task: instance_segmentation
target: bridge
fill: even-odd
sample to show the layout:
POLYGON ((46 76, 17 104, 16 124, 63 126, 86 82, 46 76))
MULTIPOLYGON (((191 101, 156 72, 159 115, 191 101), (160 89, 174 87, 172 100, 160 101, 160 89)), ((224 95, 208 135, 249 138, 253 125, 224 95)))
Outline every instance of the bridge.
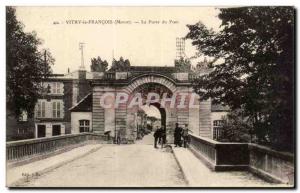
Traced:
POLYGON ((211 100, 200 100, 192 88, 192 81, 195 77, 191 71, 179 70, 175 67, 130 67, 125 71, 108 71, 90 80, 91 92, 70 109, 71 117, 71 134, 8 142, 6 146, 7 172, 7 186, 12 187, 291 187, 294 183, 294 156, 289 153, 275 151, 267 147, 246 143, 223 143, 213 140, 211 100), (137 113, 141 105, 152 105, 159 110, 161 117, 161 124, 165 128, 167 145, 163 148, 153 149, 153 133, 146 135, 142 140, 138 140, 137 124, 137 113), (176 122, 181 126, 187 125, 191 131, 189 135, 190 143, 188 148, 174 147, 173 135, 176 122), (79 121, 82 119, 91 122, 91 130, 80 129, 79 121), (115 142, 120 138, 120 144, 115 142))
POLYGON ((182 148, 169 144, 162 148, 157 149, 153 148, 153 137, 150 133, 134 144, 115 144, 107 136, 94 133, 82 133, 60 136, 11 142, 7 142, 7 186, 12 187, 293 187, 293 156, 289 154, 275 151, 262 146, 244 143, 222 143, 206 138, 190 134, 191 140, 189 148, 182 148))

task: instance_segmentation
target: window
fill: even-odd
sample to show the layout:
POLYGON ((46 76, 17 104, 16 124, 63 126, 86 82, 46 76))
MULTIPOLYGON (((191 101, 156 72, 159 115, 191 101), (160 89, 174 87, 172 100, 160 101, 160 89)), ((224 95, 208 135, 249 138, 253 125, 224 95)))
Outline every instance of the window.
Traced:
POLYGON ((37 128, 37 136, 38 138, 45 137, 46 137, 46 126, 44 125, 38 125, 37 128))
POLYGON ((61 125, 52 125, 52 136, 54 136, 61 135, 61 125))
POLYGON ((37 116, 38 118, 42 118, 45 117, 45 101, 38 101, 37 108, 37 116))
POLYGON ((61 83, 59 82, 53 82, 52 85, 52 89, 51 89, 53 94, 61 94, 62 90, 61 87, 61 83))
POLYGON ((52 117, 55 118, 60 118, 61 116, 61 103, 59 101, 56 101, 52 102, 52 117))
POLYGON ((79 132, 89 132, 90 125, 90 121, 88 120, 79 120, 79 132))
POLYGON ((213 123, 214 128, 215 126, 219 126, 219 127, 224 125, 224 120, 214 120, 213 123))
POLYGON ((225 121, 223 120, 214 120, 213 123, 213 139, 215 140, 219 140, 222 136, 223 135, 222 126, 224 125, 225 121))
POLYGON ((219 140, 220 139, 222 135, 222 131, 221 127, 214 127, 213 130, 213 139, 215 140, 219 140))

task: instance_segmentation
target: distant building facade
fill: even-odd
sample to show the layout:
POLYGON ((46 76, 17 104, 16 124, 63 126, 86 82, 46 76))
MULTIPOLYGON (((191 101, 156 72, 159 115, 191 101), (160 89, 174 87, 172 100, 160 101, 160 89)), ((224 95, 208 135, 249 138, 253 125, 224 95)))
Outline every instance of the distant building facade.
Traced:
POLYGON ((53 75, 46 80, 43 84, 44 88, 49 90, 42 98, 38 99, 35 109, 34 119, 35 123, 35 138, 55 136, 60 135, 73 133, 71 127, 72 129, 71 113, 70 109, 74 106, 84 98, 91 92, 91 87, 89 82, 96 76, 102 74, 89 72, 83 69, 81 69, 72 73, 64 74, 59 74, 53 75))

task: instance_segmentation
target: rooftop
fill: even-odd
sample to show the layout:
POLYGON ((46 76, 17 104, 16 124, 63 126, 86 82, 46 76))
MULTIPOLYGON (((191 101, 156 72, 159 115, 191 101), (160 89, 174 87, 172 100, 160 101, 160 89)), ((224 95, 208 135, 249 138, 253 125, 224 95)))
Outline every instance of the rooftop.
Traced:
MULTIPOLYGON (((130 66, 128 69, 128 71, 133 72, 157 72, 172 73, 176 72, 176 68, 173 66, 130 66)), ((113 69, 109 69, 108 72, 114 72, 114 70, 113 69)))

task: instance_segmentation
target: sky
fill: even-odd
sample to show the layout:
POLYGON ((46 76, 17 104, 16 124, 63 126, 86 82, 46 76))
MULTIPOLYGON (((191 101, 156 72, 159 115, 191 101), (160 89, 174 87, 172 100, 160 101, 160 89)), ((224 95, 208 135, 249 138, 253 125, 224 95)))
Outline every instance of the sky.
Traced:
POLYGON ((149 105, 145 105, 141 107, 148 116, 153 116, 159 119, 161 119, 161 115, 160 112, 157 107, 156 107, 152 105, 148 106, 149 105))
MULTIPOLYGON (((221 23, 217 17, 218 13, 218 9, 211 7, 17 7, 16 10, 17 19, 25 25, 24 31, 29 32, 35 31, 38 37, 43 40, 43 44, 40 48, 47 48, 55 59, 55 63, 52 67, 54 73, 66 73, 68 68, 72 71, 78 70, 81 62, 81 53, 79 49, 79 42, 84 42, 84 63, 86 70, 90 71, 90 62, 91 58, 99 56, 111 63, 113 57, 117 59, 121 56, 126 59, 130 59, 131 65, 138 66, 173 66, 176 55, 176 37, 184 37, 188 32, 187 24, 194 24, 199 21, 203 22, 207 27, 217 30, 221 23), (99 22, 96 24, 70 24, 71 20, 77 20, 89 22, 99 22), (100 24, 100 20, 112 20, 113 24, 100 24), (115 20, 119 20, 126 23, 118 24, 114 24, 115 20), (162 21, 167 21, 163 25, 162 21), (154 22, 159 20, 159 23, 154 22), (143 20, 145 24, 140 21, 143 20)), ((194 56, 195 49, 188 40, 185 48, 187 57, 194 56)))

